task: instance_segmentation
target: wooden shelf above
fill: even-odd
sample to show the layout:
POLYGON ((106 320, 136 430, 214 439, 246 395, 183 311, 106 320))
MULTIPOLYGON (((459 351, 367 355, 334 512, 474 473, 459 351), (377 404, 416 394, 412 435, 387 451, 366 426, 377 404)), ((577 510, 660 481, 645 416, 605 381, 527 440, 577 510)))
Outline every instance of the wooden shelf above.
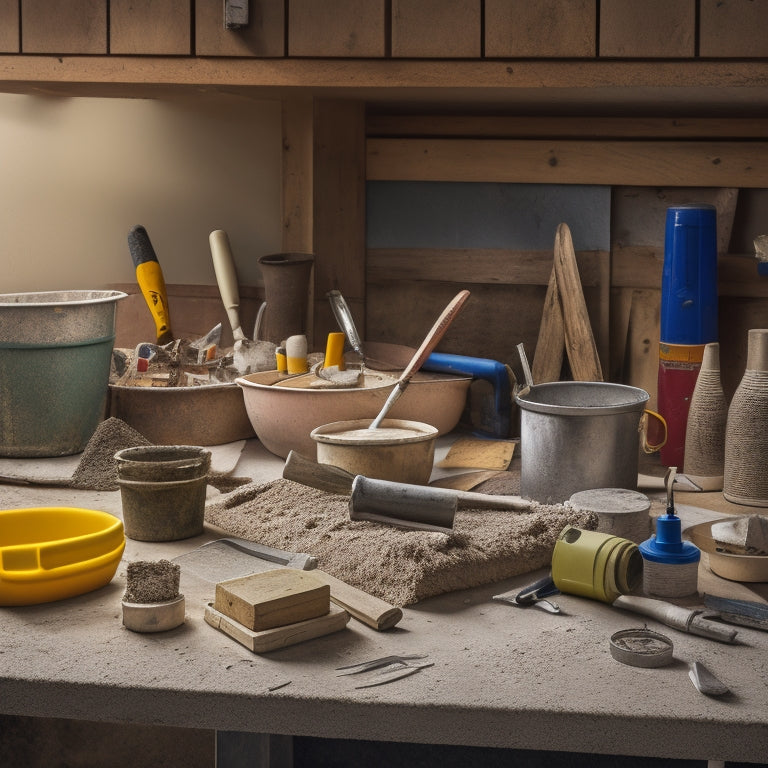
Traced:
POLYGON ((117 96, 153 98, 188 91, 234 91, 260 98, 283 98, 293 95, 359 99, 391 108, 397 104, 444 109, 450 105, 460 109, 492 107, 513 115, 536 109, 537 113, 630 114, 637 109, 646 114, 699 114, 748 117, 768 115, 768 60, 450 60, 247 58, 11 55, 0 56, 0 92, 35 93, 71 96, 117 96))

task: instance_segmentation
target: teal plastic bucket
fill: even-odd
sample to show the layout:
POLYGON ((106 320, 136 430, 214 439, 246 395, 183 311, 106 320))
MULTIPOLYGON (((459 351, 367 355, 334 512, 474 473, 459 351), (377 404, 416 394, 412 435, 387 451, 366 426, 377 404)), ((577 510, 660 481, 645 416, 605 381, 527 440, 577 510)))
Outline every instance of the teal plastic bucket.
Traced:
POLYGON ((0 295, 0 457, 49 457, 75 454, 82 451, 106 413, 110 364, 115 335, 116 301, 127 295, 117 291, 61 291, 0 295))

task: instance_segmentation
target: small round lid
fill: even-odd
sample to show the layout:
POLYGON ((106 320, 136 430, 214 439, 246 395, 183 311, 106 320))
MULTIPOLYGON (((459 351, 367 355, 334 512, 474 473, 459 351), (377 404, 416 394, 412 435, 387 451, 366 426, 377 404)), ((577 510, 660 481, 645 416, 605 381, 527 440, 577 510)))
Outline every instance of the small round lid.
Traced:
POLYGON ((664 635, 647 629, 627 629, 614 633, 610 639, 610 651, 613 658, 622 663, 633 666, 647 668, 659 667, 670 663, 673 658, 673 641, 664 635))

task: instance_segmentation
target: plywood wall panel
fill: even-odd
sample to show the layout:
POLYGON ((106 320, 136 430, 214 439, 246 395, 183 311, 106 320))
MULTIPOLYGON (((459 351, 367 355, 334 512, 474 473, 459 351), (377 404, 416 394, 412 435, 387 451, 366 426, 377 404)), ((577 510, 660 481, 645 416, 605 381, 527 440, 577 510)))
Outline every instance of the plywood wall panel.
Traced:
POLYGON ((481 0, 457 0, 447 3, 442 0, 392 0, 392 56, 402 58, 479 58, 482 52, 481 0))
POLYGON ((292 56, 313 57, 384 57, 386 50, 385 0, 290 0, 289 11, 288 55, 292 56))
POLYGON ((485 0, 485 57, 594 57, 596 52, 597 15, 596 0, 519 0, 485 0))
POLYGON ((191 33, 191 0, 110 0, 110 53, 121 55, 188 55, 192 52, 191 33))
POLYGON ((223 3, 209 0, 195 0, 195 52, 199 56, 281 57, 285 55, 285 0, 249 0, 249 25, 241 29, 225 29, 223 21, 223 3))
POLYGON ((768 57, 768 0, 700 0, 700 46, 699 55, 703 57, 768 57))
POLYGON ((600 34, 599 57, 686 58, 695 56, 695 0, 601 0, 600 11, 600 34))
POLYGON ((22 52, 33 54, 107 54, 107 0, 21 0, 22 52))

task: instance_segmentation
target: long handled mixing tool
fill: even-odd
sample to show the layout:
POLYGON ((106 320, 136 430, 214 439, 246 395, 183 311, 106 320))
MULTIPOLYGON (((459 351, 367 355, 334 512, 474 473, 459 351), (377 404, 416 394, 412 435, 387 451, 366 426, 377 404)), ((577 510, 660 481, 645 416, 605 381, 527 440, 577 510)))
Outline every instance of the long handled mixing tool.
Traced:
POLYGON ((444 335, 470 295, 469 290, 461 290, 449 303, 438 318, 400 376, 393 390, 379 413, 368 428, 372 430, 377 429, 391 408, 407 387, 414 374, 419 370, 444 335))

